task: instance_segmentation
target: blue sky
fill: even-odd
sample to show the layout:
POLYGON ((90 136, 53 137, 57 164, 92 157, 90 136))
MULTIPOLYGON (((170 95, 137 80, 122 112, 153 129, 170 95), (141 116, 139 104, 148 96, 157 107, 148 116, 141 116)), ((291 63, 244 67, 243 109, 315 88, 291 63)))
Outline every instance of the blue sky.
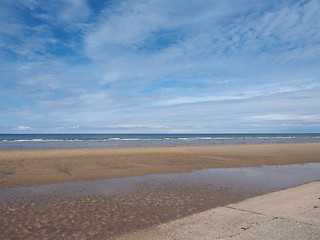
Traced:
POLYGON ((1 0, 0 5, 0 133, 233 133, 256 132, 320 132, 320 0, 293 1, 221 0, 135 0, 128 1, 70 0, 53 1, 34 0, 1 0))

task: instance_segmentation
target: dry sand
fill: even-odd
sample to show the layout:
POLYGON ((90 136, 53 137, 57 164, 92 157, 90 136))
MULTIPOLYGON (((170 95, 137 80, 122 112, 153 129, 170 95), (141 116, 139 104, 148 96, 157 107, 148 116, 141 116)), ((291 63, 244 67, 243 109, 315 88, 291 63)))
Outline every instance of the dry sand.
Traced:
POLYGON ((0 151, 0 187, 7 187, 23 185, 45 184, 79 180, 95 180, 107 178, 112 178, 147 175, 147 174, 177 172, 187 172, 192 170, 210 168, 221 168, 259 166, 264 165, 282 165, 304 163, 320 162, 320 143, 313 143, 311 144, 281 144, 259 145, 217 146, 172 147, 95 149, 38 150, 12 151, 0 151))

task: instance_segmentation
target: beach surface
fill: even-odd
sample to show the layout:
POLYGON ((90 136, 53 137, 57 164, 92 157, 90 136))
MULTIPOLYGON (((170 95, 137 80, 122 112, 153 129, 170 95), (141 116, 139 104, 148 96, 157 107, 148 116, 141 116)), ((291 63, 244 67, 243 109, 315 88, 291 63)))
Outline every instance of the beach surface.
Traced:
POLYGON ((94 149, 73 149, 6 151, 0 151, 0 187, 8 187, 24 185, 46 184, 85 180, 87 181, 111 178, 138 176, 161 173, 169 173, 188 172, 194 170, 210 168, 253 167, 265 165, 281 165, 311 163, 320 162, 320 143, 309 143, 307 144, 280 144, 258 145, 218 146, 168 147, 128 148, 94 149))
POLYGON ((0 230, 3 239, 111 239, 120 236, 124 239, 212 239, 216 238, 245 239, 266 239, 271 230, 275 235, 270 239, 278 239, 298 236, 298 239, 316 239, 319 234, 318 209, 319 181, 305 187, 283 192, 267 198, 263 196, 257 200, 236 204, 239 201, 312 181, 319 180, 320 144, 280 144, 276 145, 250 145, 228 146, 136 148, 90 149, 0 151, 0 182, 0 230))

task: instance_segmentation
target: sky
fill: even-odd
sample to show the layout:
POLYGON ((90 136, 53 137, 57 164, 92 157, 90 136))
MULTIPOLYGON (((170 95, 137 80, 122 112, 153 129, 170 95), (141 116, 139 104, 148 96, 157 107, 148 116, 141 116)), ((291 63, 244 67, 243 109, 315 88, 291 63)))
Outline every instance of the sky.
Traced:
POLYGON ((60 0, 53 1, 38 0, 0 0, 0 133, 269 133, 320 132, 320 0, 293 1, 289 0, 130 0, 60 0))

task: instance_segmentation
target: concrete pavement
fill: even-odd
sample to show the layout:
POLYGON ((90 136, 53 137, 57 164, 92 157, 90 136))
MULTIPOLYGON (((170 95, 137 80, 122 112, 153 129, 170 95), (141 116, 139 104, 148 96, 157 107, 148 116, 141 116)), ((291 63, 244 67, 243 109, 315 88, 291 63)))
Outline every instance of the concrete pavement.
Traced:
POLYGON ((209 239, 247 239, 300 239, 320 239, 320 181, 316 181, 292 188, 249 199, 241 202, 217 208, 196 214, 151 228, 122 236, 118 239, 138 240, 174 239, 178 240, 209 239))

